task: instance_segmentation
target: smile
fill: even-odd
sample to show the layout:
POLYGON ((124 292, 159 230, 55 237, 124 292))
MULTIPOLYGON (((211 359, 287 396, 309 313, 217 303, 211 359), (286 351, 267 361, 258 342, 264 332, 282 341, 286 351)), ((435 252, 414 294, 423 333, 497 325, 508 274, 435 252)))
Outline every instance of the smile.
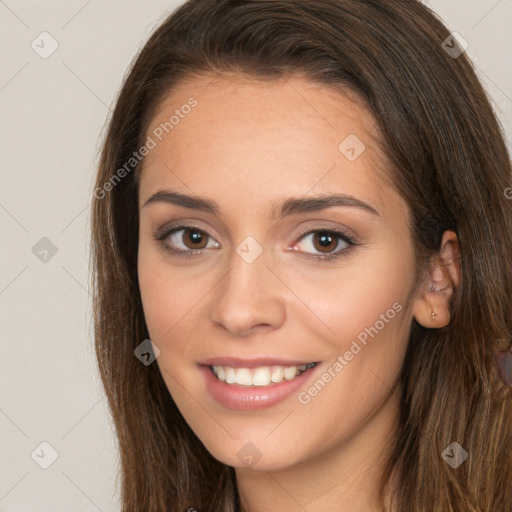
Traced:
POLYGON ((273 406, 299 393, 322 367, 321 362, 307 363, 278 360, 263 358, 259 360, 244 361, 231 358, 217 358, 198 364, 198 369, 202 375, 203 381, 207 392, 216 403, 229 409, 242 411, 259 410, 273 406))
POLYGON ((267 386, 281 383, 285 381, 290 381, 316 365, 316 363, 310 363, 299 366, 284 366, 278 365, 255 367, 257 368, 235 368, 227 366, 210 366, 211 371, 219 380, 228 384, 251 387, 256 386, 267 386))

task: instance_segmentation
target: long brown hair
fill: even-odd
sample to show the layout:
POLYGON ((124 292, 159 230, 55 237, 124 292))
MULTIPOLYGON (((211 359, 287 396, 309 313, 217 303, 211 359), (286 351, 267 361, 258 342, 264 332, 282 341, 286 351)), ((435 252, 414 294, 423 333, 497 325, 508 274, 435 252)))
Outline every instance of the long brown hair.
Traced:
POLYGON ((242 73, 269 81, 298 73, 320 83, 356 91, 375 117, 389 161, 392 181, 409 206, 412 217, 411 233, 421 268, 438 249, 443 231, 450 228, 458 234, 461 253, 462 278, 451 306, 451 323, 443 329, 426 329, 413 320, 407 352, 401 375, 401 406, 398 435, 391 442, 391 453, 382 484, 396 480, 395 504, 399 512, 512 512, 512 392, 498 377, 492 354, 509 347, 512 333, 512 202, 504 192, 511 184, 511 165, 501 126, 466 54, 452 55, 448 48, 458 48, 443 23, 424 5, 414 0, 190 0, 173 12, 152 35, 131 66, 119 94, 102 149, 92 204, 92 287, 94 294, 95 345, 99 368, 118 436, 121 467, 122 512, 185 511, 192 507, 204 512, 234 512, 240 510, 234 469, 212 458, 185 422, 171 398, 156 364, 145 366, 134 356, 134 349, 148 337, 137 279, 138 219, 138 177, 142 163, 131 158, 145 143, 146 130, 159 104, 178 82, 200 73, 242 73), (455 470, 440 455, 454 441, 468 451, 468 459, 455 470))

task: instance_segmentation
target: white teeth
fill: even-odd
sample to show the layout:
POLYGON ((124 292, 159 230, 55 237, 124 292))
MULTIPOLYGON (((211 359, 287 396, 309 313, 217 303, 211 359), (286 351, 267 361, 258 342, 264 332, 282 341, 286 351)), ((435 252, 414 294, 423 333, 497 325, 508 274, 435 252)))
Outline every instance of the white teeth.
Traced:
MULTIPOLYGON (((225 381, 230 384, 236 383, 236 373, 235 369, 226 367, 225 370, 225 381)), ((218 367, 213 367, 215 371, 215 368, 220 368, 218 367)), ((218 374, 217 376, 220 378, 218 374)))
POLYGON ((257 386, 265 386, 270 384, 270 369, 267 367, 262 367, 255 370, 252 375, 252 385, 257 386))
POLYGON ((293 379, 296 375, 298 371, 296 367, 289 367, 284 370, 284 376, 286 380, 289 380, 293 379))
POLYGON ((219 379, 223 381, 226 381, 226 376, 224 368, 220 366, 217 366, 217 372, 216 372, 219 379))
POLYGON ((282 382, 284 375, 283 367, 279 366, 276 366, 272 372, 271 379, 272 382, 277 383, 282 382))
POLYGON ((267 386, 273 383, 279 383, 285 380, 289 381, 313 365, 292 366, 287 367, 279 366, 265 366, 252 369, 246 368, 235 368, 223 366, 213 366, 212 369, 218 379, 229 384, 236 384, 244 386, 267 386))
POLYGON ((236 383, 240 385, 250 386, 253 384, 253 380, 252 373, 249 369, 244 368, 240 368, 236 370, 236 383))

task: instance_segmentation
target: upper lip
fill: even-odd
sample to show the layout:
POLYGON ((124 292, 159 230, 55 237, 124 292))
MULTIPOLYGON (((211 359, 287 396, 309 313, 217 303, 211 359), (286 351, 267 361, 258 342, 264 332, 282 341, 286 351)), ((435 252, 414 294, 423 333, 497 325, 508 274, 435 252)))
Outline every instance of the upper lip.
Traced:
POLYGON ((265 366, 300 366, 315 362, 314 360, 305 361, 293 360, 287 360, 275 357, 261 357, 249 359, 245 359, 234 357, 214 357, 201 361, 199 364, 207 366, 225 366, 235 368, 253 368, 265 366))

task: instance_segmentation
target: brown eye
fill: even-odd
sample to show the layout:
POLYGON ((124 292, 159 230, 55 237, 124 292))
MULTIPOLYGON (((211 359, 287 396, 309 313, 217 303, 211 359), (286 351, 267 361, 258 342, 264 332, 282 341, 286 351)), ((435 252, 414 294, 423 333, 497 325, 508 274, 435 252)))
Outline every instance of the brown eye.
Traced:
POLYGON ((322 229, 315 229, 304 232, 298 242, 294 243, 293 250, 307 254, 320 260, 326 260, 340 257, 349 253, 351 247, 357 245, 355 241, 345 234, 336 230, 322 229))
POLYGON ((179 231, 183 231, 182 240, 184 244, 187 248, 194 249, 202 249, 206 247, 208 236, 203 232, 197 229, 193 228, 186 228, 179 231))
POLYGON ((327 231, 318 231, 313 234, 313 244, 315 249, 321 252, 329 252, 337 248, 338 242, 338 238, 331 233, 327 231))
POLYGON ((154 234, 154 238, 169 252, 176 256, 197 256, 201 255, 203 250, 214 248, 216 249, 220 247, 219 243, 204 231, 193 226, 182 226, 170 228, 166 228, 154 234))

